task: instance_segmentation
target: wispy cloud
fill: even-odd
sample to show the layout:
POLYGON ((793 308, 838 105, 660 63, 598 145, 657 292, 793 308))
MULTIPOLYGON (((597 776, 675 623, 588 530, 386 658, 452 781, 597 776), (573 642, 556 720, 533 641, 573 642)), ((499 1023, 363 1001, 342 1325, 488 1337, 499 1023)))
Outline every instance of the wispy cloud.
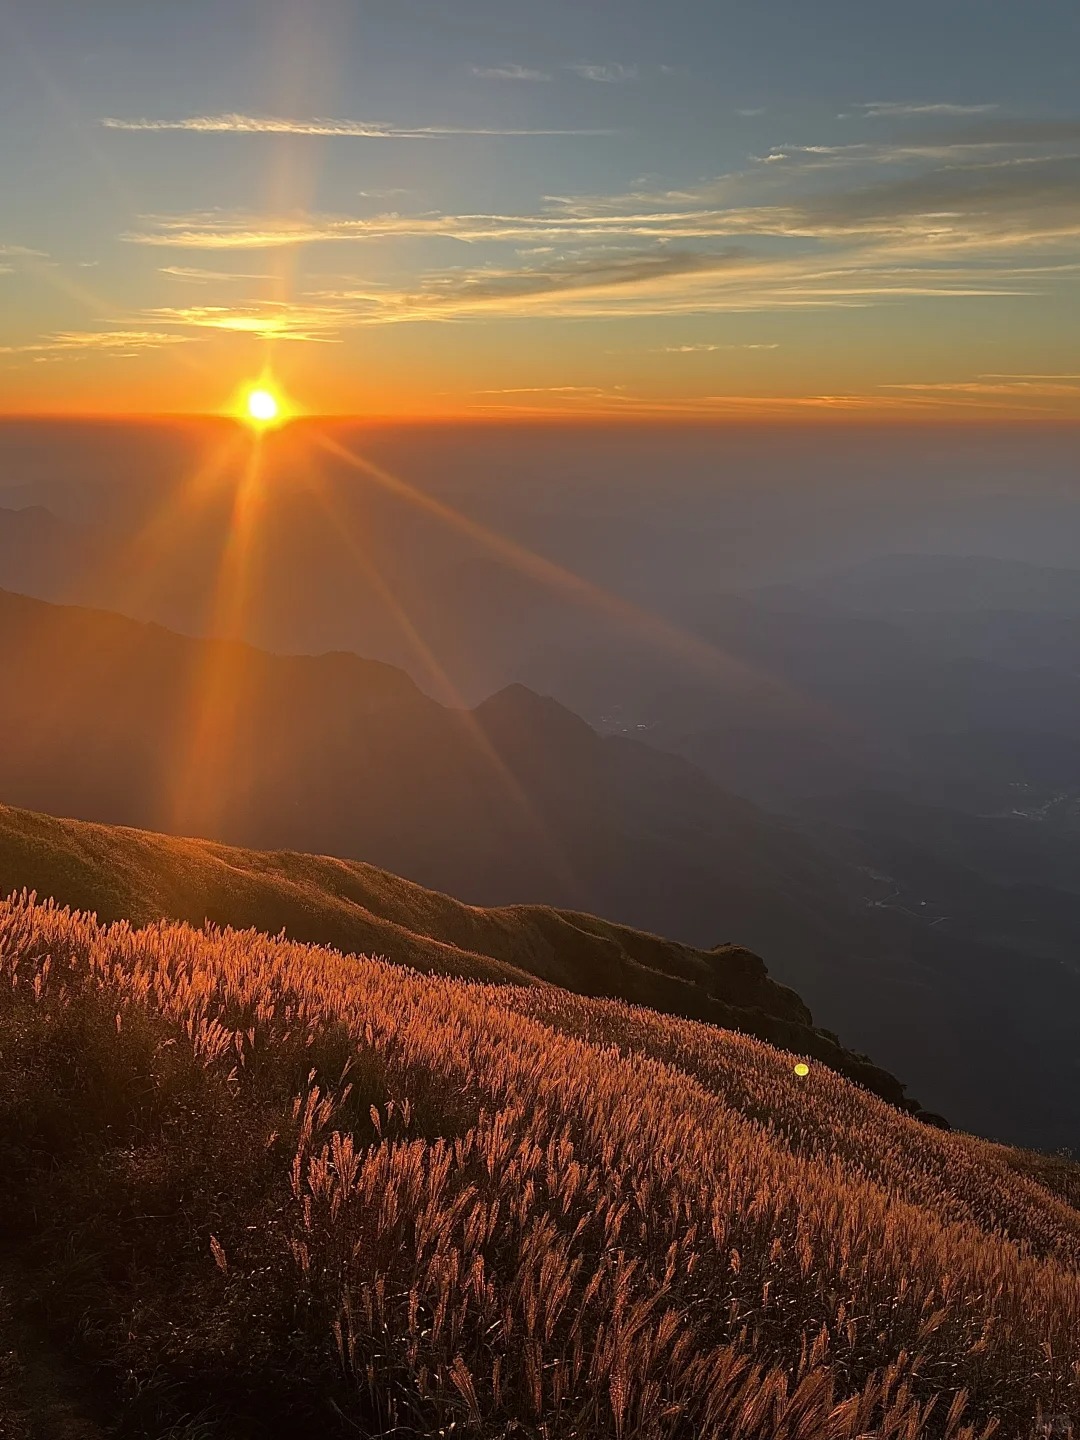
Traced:
POLYGON ((548 244, 588 240, 624 243, 649 239, 659 242, 776 237, 813 242, 878 241, 913 250, 933 246, 936 252, 1010 248, 1080 238, 1080 155, 1032 155, 961 164, 937 164, 881 181, 861 177, 848 184, 786 197, 743 177, 722 177, 696 190, 614 196, 552 197, 543 211, 535 214, 384 214, 367 218, 309 215, 267 218, 214 212, 193 215, 147 217, 144 228, 124 237, 139 244, 203 250, 260 249, 327 241, 440 236, 458 240, 548 244))
POLYGON ((1009 380, 1014 381, 1071 381, 1080 382, 1080 372, 1022 373, 1010 373, 990 372, 979 377, 981 379, 1009 380))
POLYGON ((238 281, 268 281, 275 277, 267 273, 253 273, 216 271, 197 267, 167 266, 159 268, 159 272, 175 279, 193 283, 229 282, 238 281))
POLYGON ((420 288, 398 291, 374 288, 326 293, 326 304, 359 304, 356 323, 391 323, 527 316, 602 318, 693 315, 829 308, 856 308, 925 296, 995 295, 1026 292, 1017 287, 974 281, 950 271, 947 277, 895 272, 862 258, 825 266, 809 257, 780 259, 736 251, 723 255, 707 252, 665 252, 667 263, 660 265, 654 252, 626 258, 620 266, 553 263, 528 269, 488 267, 427 276, 420 288))
POLYGON ((918 139, 832 144, 778 144, 756 159, 761 164, 778 165, 784 162, 808 172, 815 169, 849 169, 882 165, 909 165, 920 162, 956 166, 1043 158, 1036 151, 1054 152, 1055 147, 1075 145, 1080 139, 1080 121, 1065 120, 1053 121, 996 120, 975 125, 921 131, 918 139))
POLYGON ((335 341, 344 325, 355 322, 356 312, 324 303, 312 305, 286 302, 267 302, 259 305, 160 307, 144 311, 144 317, 150 324, 219 331, 273 340, 326 343, 335 341))
MULTIPOLYGON (((758 164, 690 186, 667 188, 647 177, 622 193, 547 196, 535 210, 516 213, 389 212, 361 217, 304 213, 265 216, 222 211, 145 217, 129 242, 186 251, 248 251, 331 242, 342 244, 385 239, 440 239, 481 252, 475 262, 432 267, 412 281, 342 282, 338 289, 312 289, 283 324, 284 311, 260 306, 187 312, 186 323, 284 337, 327 338, 358 325, 523 316, 567 317, 674 316, 896 304, 921 299, 1027 296, 1080 279, 1080 154, 1075 154, 1080 122, 956 117, 919 131, 919 140, 787 147, 758 164)), ((691 347, 673 346, 666 353, 692 353, 691 347)))
MULTIPOLYGON (((780 158, 826 155, 839 163, 839 179, 852 178, 827 190, 800 178, 764 171, 760 180, 751 175, 721 177, 697 189, 624 195, 565 198, 554 202, 555 211, 583 225, 619 227, 619 206, 637 206, 631 216, 623 209, 622 220, 646 228, 649 215, 655 231, 671 238, 693 234, 783 236, 823 241, 864 237, 914 245, 930 243, 955 249, 1069 239, 1080 235, 1080 155, 1035 153, 962 161, 954 154, 884 180, 873 178, 882 155, 869 147, 805 147, 780 158)), ((933 157, 908 150, 905 157, 929 161, 933 157)))
POLYGON ((1053 399, 1068 398, 1080 400, 1080 376, 987 376, 978 376, 975 380, 925 383, 909 382, 884 385, 883 389, 931 394, 941 393, 958 396, 986 396, 1053 399))
POLYGON ((586 385, 550 385, 548 386, 529 386, 496 388, 479 390, 473 393, 480 395, 545 395, 569 398, 596 398, 601 396, 618 397, 624 386, 605 387, 586 385))
POLYGON ((68 353, 79 354, 99 353, 122 359, 142 352, 184 342, 188 337, 168 332, 138 329, 102 332, 94 331, 60 331, 36 341, 18 345, 0 347, 0 354, 36 356, 68 353))
POLYGON ((659 347, 655 353, 674 354, 710 353, 735 350, 770 351, 779 348, 779 342, 763 343, 705 343, 682 344, 659 347))
POLYGON ((994 103, 968 104, 945 102, 912 102, 879 101, 859 103, 856 107, 870 117, 883 118, 902 118, 922 116, 966 116, 982 114, 994 111, 999 107, 994 103))
POLYGON ((344 119, 263 117, 229 113, 215 115, 193 116, 173 120, 144 118, 103 118, 100 123, 107 129, 141 132, 189 132, 201 134, 252 134, 289 135, 336 138, 431 140, 453 137, 481 136, 510 137, 539 136, 582 136, 611 134, 606 130, 547 128, 424 126, 409 127, 385 122, 344 119))
POLYGON ((13 274, 25 264, 49 260, 45 252, 33 248, 15 244, 0 244, 0 274, 13 274))
POLYGON ((472 73, 479 78, 539 82, 550 81, 552 77, 550 73, 534 68, 512 63, 504 63, 491 66, 472 66, 472 73))
POLYGON ((621 83, 637 79, 639 72, 637 65, 610 62, 606 63, 572 63, 565 66, 568 70, 585 80, 602 83, 621 83))
POLYGON ((404 215, 394 212, 367 218, 318 215, 276 218, 213 212, 189 215, 144 217, 144 229, 126 234, 123 239, 143 245, 201 250, 254 250, 320 242, 411 237, 416 238, 443 237, 465 242, 535 242, 593 240, 630 241, 646 237, 662 240, 721 237, 727 234, 746 233, 753 226, 735 222, 719 212, 697 210, 624 214, 574 213, 556 205, 549 211, 532 215, 469 214, 459 215, 435 214, 404 215))
POLYGON ((739 246, 716 252, 688 251, 669 249, 612 256, 606 255, 551 263, 543 266, 502 270, 491 268, 439 277, 424 288, 423 297, 428 303, 443 297, 455 302, 516 299, 577 291, 603 290, 646 284, 674 276, 682 276, 726 269, 745 260, 748 253, 739 246))
MULTIPOLYGON (((903 395, 871 395, 850 393, 786 395, 730 394, 666 397, 595 387, 595 394, 581 394, 586 387, 540 387, 518 391, 480 392, 469 408, 480 411, 557 416, 579 413, 586 407, 589 414, 642 418, 729 419, 767 419, 793 414, 822 417, 859 415, 876 416, 947 413, 957 408, 953 400, 903 395), (478 398, 493 393, 494 399, 478 398)), ((965 403, 964 409, 980 408, 978 403, 965 403)), ((988 401, 980 403, 987 409, 999 408, 988 401)))
POLYGON ((558 387, 546 393, 541 390, 515 398, 513 391, 500 398, 474 401, 470 409, 557 417, 580 412, 586 400, 589 413, 614 417, 707 419, 775 419, 794 414, 818 418, 861 416, 871 419, 923 417, 933 419, 953 418, 966 414, 991 415, 1013 414, 1019 417, 1054 417, 1072 413, 1058 403, 1014 402, 996 395, 929 393, 836 393, 769 395, 740 394, 664 397, 646 394, 604 392, 598 387, 595 396, 559 394, 558 387))

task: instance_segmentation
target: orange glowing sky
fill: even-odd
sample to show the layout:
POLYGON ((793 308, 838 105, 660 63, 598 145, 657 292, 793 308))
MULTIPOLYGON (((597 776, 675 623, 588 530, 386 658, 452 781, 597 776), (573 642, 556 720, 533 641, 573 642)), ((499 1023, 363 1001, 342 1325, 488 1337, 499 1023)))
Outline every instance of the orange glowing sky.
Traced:
POLYGON ((1080 367, 1075 350, 1080 244, 1080 131, 1071 82, 1079 35, 1072 0, 1046 0, 1036 27, 1019 7, 999 7, 978 27, 936 0, 889 8, 846 0, 766 0, 752 8, 699 0, 602 6, 597 1, 453 0, 445 6, 348 6, 340 0, 194 0, 186 7, 88 7, 73 0, 46 0, 3 16, 0 252, 0 410, 10 413, 236 413, 237 395, 268 374, 294 413, 488 418, 521 415, 640 417, 1080 418, 1080 367))

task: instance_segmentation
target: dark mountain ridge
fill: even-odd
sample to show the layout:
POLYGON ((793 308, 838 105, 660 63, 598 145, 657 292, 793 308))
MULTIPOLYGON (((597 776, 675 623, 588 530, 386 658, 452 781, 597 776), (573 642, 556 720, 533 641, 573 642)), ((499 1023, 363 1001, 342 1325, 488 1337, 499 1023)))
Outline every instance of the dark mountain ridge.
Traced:
POLYGON ((557 985, 585 996, 616 998, 757 1036, 792 1052, 811 1055, 911 1114, 924 1114, 899 1081, 813 1023, 811 1012, 795 992, 770 977, 763 959, 741 946, 727 944, 705 951, 584 914, 531 905, 488 908, 470 906, 361 862, 287 852, 260 852, 125 828, 65 820, 0 806, 0 896, 26 889, 109 923, 125 920, 138 927, 167 919, 256 930, 354 953, 378 955, 415 969, 493 983, 557 985))

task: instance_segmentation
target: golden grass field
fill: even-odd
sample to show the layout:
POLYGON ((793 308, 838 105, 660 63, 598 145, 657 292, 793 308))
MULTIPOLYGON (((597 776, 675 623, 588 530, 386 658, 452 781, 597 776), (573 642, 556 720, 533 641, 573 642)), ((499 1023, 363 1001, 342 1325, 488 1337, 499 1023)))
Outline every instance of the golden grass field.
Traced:
POLYGON ((23 895, 0 905, 0 1157, 7 1179, 1 1213, 4 1241, 31 1258, 33 1315, 76 1352, 128 1436, 525 1436, 676 1440, 1032 1440, 1080 1426, 1080 1189, 1077 1167, 924 1126, 816 1062, 799 1078, 793 1055, 710 1025, 554 989, 471 982, 247 933, 164 924, 107 926, 23 895))

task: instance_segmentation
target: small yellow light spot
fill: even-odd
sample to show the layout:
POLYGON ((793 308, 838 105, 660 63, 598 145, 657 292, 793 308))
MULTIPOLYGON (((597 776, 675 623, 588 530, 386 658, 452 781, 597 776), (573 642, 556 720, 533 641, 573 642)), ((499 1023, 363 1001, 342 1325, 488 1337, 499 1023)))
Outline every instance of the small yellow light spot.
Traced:
POLYGON ((246 400, 246 407, 249 418, 257 424, 269 424, 278 418, 279 410, 278 401, 269 390, 259 388, 250 391, 246 400))
POLYGON ((799 1062, 794 1067, 794 1072, 797 1076, 802 1077, 808 1076, 810 1072, 810 1068, 805 1062, 799 1062))

